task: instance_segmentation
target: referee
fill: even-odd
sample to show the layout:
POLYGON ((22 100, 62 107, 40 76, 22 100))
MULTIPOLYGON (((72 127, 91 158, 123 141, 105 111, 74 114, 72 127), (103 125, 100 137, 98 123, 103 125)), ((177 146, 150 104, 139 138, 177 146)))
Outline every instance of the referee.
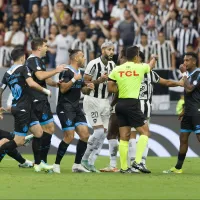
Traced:
POLYGON ((147 169, 141 164, 142 155, 145 149, 148 142, 148 138, 150 134, 148 125, 142 112, 140 108, 140 103, 138 98, 142 81, 144 77, 144 74, 149 73, 155 64, 157 58, 152 59, 149 65, 147 64, 138 64, 139 58, 139 47, 133 46, 128 48, 126 52, 127 58, 127 62, 117 67, 113 70, 109 76, 108 87, 108 92, 119 93, 119 99, 116 106, 116 114, 119 122, 120 140, 119 148, 120 156, 121 168, 120 173, 130 173, 132 172, 130 168, 128 168, 127 162, 129 138, 131 127, 135 127, 140 134, 141 135, 138 141, 137 146, 137 151, 135 160, 131 166, 137 169, 144 173, 148 173, 147 169))

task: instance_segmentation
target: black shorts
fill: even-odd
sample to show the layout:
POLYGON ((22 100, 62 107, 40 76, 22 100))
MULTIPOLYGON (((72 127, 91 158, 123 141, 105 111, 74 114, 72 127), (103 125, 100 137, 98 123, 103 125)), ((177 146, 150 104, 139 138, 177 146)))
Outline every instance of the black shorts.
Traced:
POLYGON ((137 99, 119 99, 116 106, 116 113, 119 123, 119 127, 129 126, 135 128, 140 127, 144 125, 146 121, 145 117, 141 110, 140 105, 140 101, 137 99))
POLYGON ((186 116, 184 115, 181 122, 181 128, 180 132, 186 132, 190 133, 188 132, 193 132, 197 134, 199 134, 200 132, 200 116, 196 115, 198 116, 186 116))
POLYGON ((54 121, 53 118, 53 114, 52 114, 49 102, 46 100, 44 100, 42 101, 33 102, 32 104, 31 119, 30 127, 31 126, 32 126, 36 124, 40 123, 40 125, 45 125, 50 123, 54 121))
POLYGON ((116 138, 119 138, 119 123, 117 118, 116 113, 112 113, 110 116, 109 120, 108 129, 108 135, 110 136, 114 136, 112 137, 116 136, 116 138))
POLYGON ((85 116, 83 112, 80 107, 74 107, 70 105, 66 105, 66 104, 64 105, 58 105, 57 108, 57 114, 61 124, 62 128, 63 131, 74 130, 77 126, 82 125, 88 126, 85 116))
POLYGON ((14 117, 14 134, 20 136, 26 136, 28 132, 30 123, 31 121, 31 106, 20 106, 16 105, 18 106, 12 106, 11 111, 11 112, 14 117))

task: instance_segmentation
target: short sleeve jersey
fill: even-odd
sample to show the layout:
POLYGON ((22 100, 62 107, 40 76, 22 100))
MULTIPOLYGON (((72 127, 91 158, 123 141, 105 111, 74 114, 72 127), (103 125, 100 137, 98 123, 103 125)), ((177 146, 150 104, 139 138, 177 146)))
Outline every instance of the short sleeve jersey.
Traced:
POLYGON ((109 78, 117 83, 119 92, 119 98, 133 98, 138 99, 140 91, 141 84, 144 78, 144 74, 149 73, 150 71, 150 66, 147 64, 139 64, 131 62, 127 62, 123 64, 114 68, 112 72, 110 73, 109 78))

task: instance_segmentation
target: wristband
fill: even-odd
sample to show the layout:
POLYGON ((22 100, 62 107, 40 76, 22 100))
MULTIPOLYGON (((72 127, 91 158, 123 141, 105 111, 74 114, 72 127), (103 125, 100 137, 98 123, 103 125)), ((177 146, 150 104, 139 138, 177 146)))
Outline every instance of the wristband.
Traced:
POLYGON ((43 94, 44 92, 47 96, 51 96, 51 91, 45 88, 43 88, 42 92, 43 90, 43 94))
POLYGON ((73 78, 70 80, 74 83, 77 81, 75 80, 77 79, 73 78))

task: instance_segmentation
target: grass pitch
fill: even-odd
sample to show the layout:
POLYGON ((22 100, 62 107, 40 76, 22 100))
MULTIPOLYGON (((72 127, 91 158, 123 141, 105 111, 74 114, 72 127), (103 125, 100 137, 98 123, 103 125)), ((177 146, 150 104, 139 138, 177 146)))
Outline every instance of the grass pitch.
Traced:
MULTIPOLYGON (((131 174, 109 173, 102 173, 98 174, 94 173, 80 174, 70 172, 74 160, 74 156, 65 156, 62 162, 61 169, 62 174, 46 174, 43 172, 34 174, 33 169, 24 169, 18 168, 16 161, 12 160, 7 156, 0 164, 0 200, 7 199, 200 199, 199 187, 200 179, 200 160, 197 158, 187 158, 184 167, 184 174, 162 174, 162 171, 175 165, 176 158, 165 158, 149 157, 147 162, 148 166, 152 171, 152 174, 131 174)), ((96 163, 96 168, 101 168, 107 166, 109 159, 108 157, 99 157, 96 163)), ((56 155, 50 155, 48 159, 49 163, 53 163, 56 155)), ((25 157, 31 160, 33 156, 29 155, 25 155, 25 157)))

